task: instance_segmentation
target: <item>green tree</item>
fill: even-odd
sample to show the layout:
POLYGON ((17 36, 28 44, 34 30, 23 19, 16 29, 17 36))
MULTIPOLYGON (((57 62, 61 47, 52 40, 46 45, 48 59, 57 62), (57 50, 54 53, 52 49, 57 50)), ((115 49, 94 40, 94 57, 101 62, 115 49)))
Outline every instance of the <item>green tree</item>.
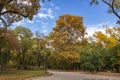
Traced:
POLYGON ((4 70, 6 68, 9 60, 10 55, 11 55, 10 51, 15 49, 15 48, 17 41, 14 34, 13 34, 11 30, 7 30, 4 28, 0 28, 0 36, 1 34, 0 39, 0 65, 1 67, 4 66, 4 70))
POLYGON ((115 27, 111 28, 106 28, 106 34, 104 34, 101 32, 96 32, 94 35, 95 39, 96 37, 96 42, 97 46, 99 44, 101 44, 101 47, 102 51, 100 53, 102 56, 104 63, 104 69, 112 71, 119 71, 119 47, 118 49, 119 45, 119 34, 120 30, 119 32, 119 27, 115 27))
POLYGON ((97 45, 95 41, 90 41, 89 39, 89 42, 87 42, 83 45, 82 46, 80 49, 79 54, 80 52, 80 69, 84 71, 98 71, 102 70, 102 69, 104 65, 102 58, 103 59, 101 56, 102 56, 101 51, 103 47, 100 45, 98 43, 97 45))
POLYGON ((40 67, 42 63, 43 65, 44 62, 44 57, 45 59, 44 55, 45 56, 44 54, 46 47, 45 45, 46 43, 44 36, 44 34, 36 31, 35 34, 36 38, 34 38, 36 47, 35 46, 36 59, 36 66, 40 67))
POLYGON ((33 34, 32 33, 28 28, 18 26, 18 28, 17 26, 14 30, 14 32, 19 41, 19 43, 17 47, 18 47, 19 59, 20 59, 19 66, 20 69, 24 69, 25 63, 25 58, 27 57, 26 54, 29 48, 30 49, 32 45, 32 40, 31 39, 33 34))
POLYGON ((35 58, 36 63, 35 61, 36 67, 37 65, 39 69, 39 67, 44 67, 46 72, 47 70, 48 60, 48 56, 49 56, 51 51, 50 51, 48 42, 48 38, 45 36, 44 35, 44 34, 37 31, 35 32, 34 45, 33 45, 35 56, 36 54, 36 60, 35 58))

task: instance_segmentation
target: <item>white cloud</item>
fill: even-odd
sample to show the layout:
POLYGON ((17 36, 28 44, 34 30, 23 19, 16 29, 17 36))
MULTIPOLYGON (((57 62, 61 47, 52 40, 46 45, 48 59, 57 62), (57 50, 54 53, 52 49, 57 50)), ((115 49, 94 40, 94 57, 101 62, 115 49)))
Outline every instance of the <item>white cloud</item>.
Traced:
POLYGON ((48 8, 47 13, 52 13, 54 11, 50 8, 48 8))
POLYGON ((45 22, 41 22, 42 25, 44 26, 48 26, 49 24, 45 22))
POLYGON ((25 19, 22 20, 18 22, 16 22, 12 25, 16 27, 17 26, 19 26, 24 25, 26 21, 25 20, 25 19))
POLYGON ((38 16, 39 18, 43 18, 47 19, 48 18, 53 19, 55 17, 54 12, 51 8, 46 9, 48 8, 43 8, 41 12, 39 14, 38 12, 38 16), (43 11, 43 12, 42 13, 42 11, 43 11))
POLYGON ((41 18, 46 18, 48 16, 46 14, 42 13, 38 13, 38 17, 41 18))
POLYGON ((104 33, 105 33, 105 28, 107 27, 111 27, 115 26, 114 22, 113 24, 111 24, 108 22, 103 22, 103 23, 92 25, 87 25, 87 29, 86 30, 88 34, 87 37, 92 36, 93 36, 94 33, 98 31, 100 31, 104 33))
POLYGON ((47 19, 48 18, 53 19, 54 17, 54 15, 49 13, 44 14, 46 13, 38 13, 38 17, 40 18, 44 18, 47 19))
POLYGON ((48 32, 48 29, 43 29, 41 32, 45 34, 48 32))
POLYGON ((32 21, 28 19, 27 22, 31 24, 35 23, 34 22, 32 19, 32 21))
POLYGON ((46 7, 42 6, 42 8, 41 8, 39 13, 37 15, 39 18, 44 19, 51 19, 55 18, 56 10, 58 10, 60 8, 56 6, 52 3, 50 3, 50 7, 46 7))
POLYGON ((87 36, 92 36, 95 32, 100 31, 104 33, 105 33, 104 29, 105 28, 101 27, 95 26, 97 27, 87 27, 87 30, 86 30, 88 34, 87 36))

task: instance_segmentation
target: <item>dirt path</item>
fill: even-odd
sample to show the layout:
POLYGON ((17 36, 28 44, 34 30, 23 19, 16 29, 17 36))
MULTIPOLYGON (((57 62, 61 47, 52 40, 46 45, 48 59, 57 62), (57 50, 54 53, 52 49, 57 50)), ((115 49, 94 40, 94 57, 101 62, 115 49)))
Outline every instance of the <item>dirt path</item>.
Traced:
POLYGON ((52 76, 44 77, 37 78, 33 79, 28 79, 31 80, 120 80, 120 77, 115 77, 107 76, 95 75, 85 74, 81 74, 77 72, 62 72, 54 71, 50 71, 49 72, 54 74, 52 76))

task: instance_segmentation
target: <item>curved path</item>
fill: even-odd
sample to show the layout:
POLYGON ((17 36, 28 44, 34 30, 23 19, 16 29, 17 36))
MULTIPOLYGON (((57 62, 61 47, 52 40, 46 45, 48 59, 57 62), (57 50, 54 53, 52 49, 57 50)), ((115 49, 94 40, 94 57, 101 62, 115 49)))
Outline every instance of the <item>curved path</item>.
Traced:
POLYGON ((95 75, 85 74, 81 74, 77 72, 62 72, 54 71, 49 71, 49 72, 54 74, 52 76, 42 77, 34 79, 28 79, 31 80, 120 80, 120 77, 115 77, 107 76, 95 75))

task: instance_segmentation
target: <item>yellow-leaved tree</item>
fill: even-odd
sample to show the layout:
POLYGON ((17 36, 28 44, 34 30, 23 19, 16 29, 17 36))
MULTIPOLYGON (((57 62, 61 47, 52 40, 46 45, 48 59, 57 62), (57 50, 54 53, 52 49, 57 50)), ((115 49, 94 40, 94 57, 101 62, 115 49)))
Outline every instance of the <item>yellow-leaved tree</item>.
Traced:
POLYGON ((86 28, 84 27, 83 23, 82 19, 83 21, 83 17, 77 16, 67 14, 65 15, 60 16, 58 20, 56 21, 56 25, 53 29, 53 30, 50 34, 49 36, 51 40, 51 44, 53 48, 57 51, 74 51, 72 50, 73 48, 77 43, 78 42, 83 38, 84 38, 86 28))

